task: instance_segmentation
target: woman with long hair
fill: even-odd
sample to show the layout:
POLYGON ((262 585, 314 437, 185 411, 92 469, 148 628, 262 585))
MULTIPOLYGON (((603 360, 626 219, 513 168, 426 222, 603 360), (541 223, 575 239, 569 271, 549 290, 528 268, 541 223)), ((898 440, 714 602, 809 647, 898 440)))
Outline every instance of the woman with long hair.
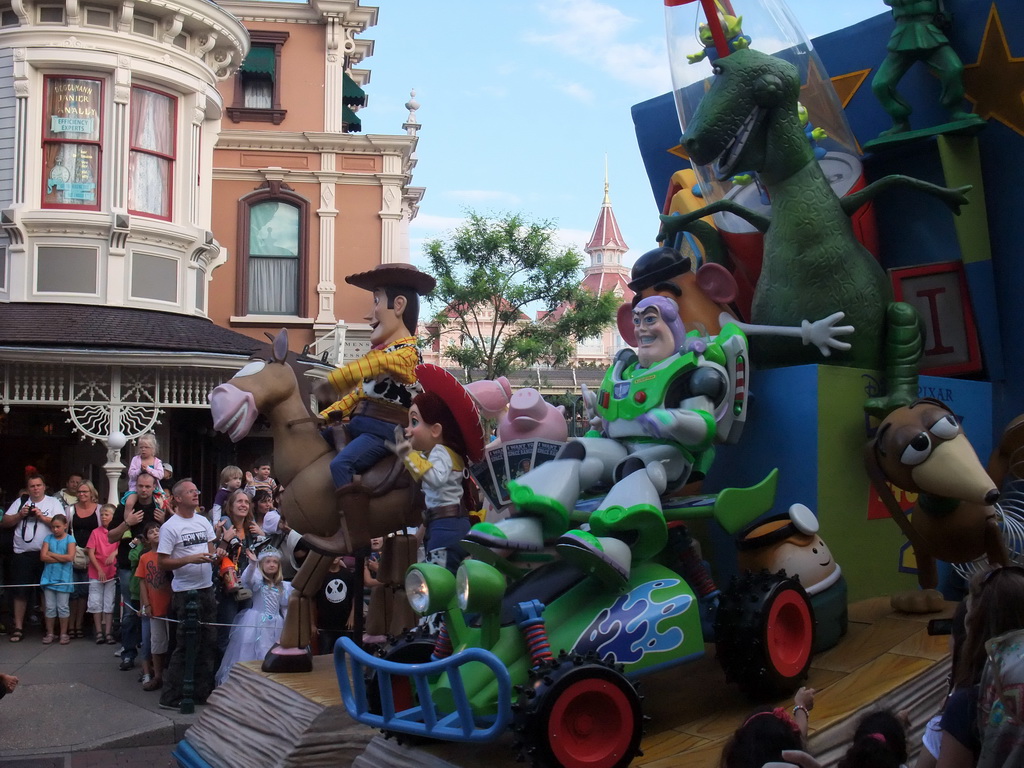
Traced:
MULTIPOLYGON (((67 515, 72 535, 77 547, 84 549, 87 545, 91 534, 100 525, 99 512, 100 508, 98 491, 89 480, 83 480, 76 489, 77 501, 67 507, 67 515)), ((83 623, 86 611, 89 587, 87 568, 76 568, 72 570, 75 584, 70 600, 70 609, 69 635, 72 639, 84 637, 83 623)))
POLYGON ((976 575, 971 582, 966 615, 966 636, 957 659, 953 691, 947 702, 942 721, 943 730, 937 768, 975 768, 981 749, 981 737, 977 723, 979 685, 987 658, 985 645, 989 640, 1012 631, 1024 628, 1024 568, 1016 565, 992 569, 976 575))
POLYGON ((250 563, 247 552, 254 551, 257 544, 266 538, 254 519, 252 498, 242 489, 237 489, 229 494, 223 505, 223 515, 216 529, 228 554, 223 558, 219 569, 221 578, 217 580, 218 616, 218 653, 222 656, 228 645, 231 626, 240 611, 251 606, 251 590, 241 586, 240 576, 250 563))

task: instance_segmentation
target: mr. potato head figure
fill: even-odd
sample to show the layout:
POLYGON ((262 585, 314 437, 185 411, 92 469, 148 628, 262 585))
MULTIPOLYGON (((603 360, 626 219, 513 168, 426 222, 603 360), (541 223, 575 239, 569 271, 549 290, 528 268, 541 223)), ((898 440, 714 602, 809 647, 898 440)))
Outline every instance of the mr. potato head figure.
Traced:
MULTIPOLYGON (((814 344, 825 358, 835 350, 845 351, 851 346, 836 337, 852 333, 854 327, 836 325, 845 316, 841 310, 814 322, 806 320, 794 327, 754 325, 740 321, 730 307, 736 296, 737 284, 732 274, 720 264, 706 262, 694 271, 690 258, 674 248, 663 246, 644 253, 633 266, 629 286, 635 294, 631 304, 623 304, 618 311, 618 331, 627 344, 637 347, 633 319, 633 309, 640 301, 653 296, 663 296, 675 302, 679 308, 679 315, 687 330, 701 330, 712 338, 718 335, 725 324, 733 323, 746 335, 774 335, 800 338, 804 344, 814 344)), ((758 361, 769 365, 771 361, 758 361)))

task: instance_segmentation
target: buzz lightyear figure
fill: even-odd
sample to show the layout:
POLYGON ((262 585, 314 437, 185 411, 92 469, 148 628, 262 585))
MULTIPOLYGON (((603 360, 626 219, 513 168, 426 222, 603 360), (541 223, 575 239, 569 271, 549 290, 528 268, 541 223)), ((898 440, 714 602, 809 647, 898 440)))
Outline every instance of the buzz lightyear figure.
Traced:
MULTIPOLYGON (((668 535, 660 497, 704 475, 714 459, 714 445, 737 442, 746 419, 747 334, 791 335, 817 347, 824 357, 850 346, 839 338, 853 331, 852 326, 840 326, 842 312, 792 328, 744 324, 723 312, 719 333, 710 338, 699 330, 686 331, 677 300, 658 294, 640 299, 632 309, 637 349, 620 351, 597 393, 582 388, 592 429, 583 437, 570 440, 555 457, 508 484, 514 515, 497 523, 485 522, 473 526, 464 543, 475 555, 489 560, 542 549, 553 540, 560 555, 593 573, 595 561, 601 561, 601 575, 611 580, 628 578, 632 561, 649 558, 663 549, 668 535), (589 531, 569 530, 572 514, 584 492, 611 488, 587 519, 589 531)), ((676 261, 655 260, 635 289, 662 285, 690 263, 672 249, 660 249, 675 255, 676 261)))
POLYGON ((584 437, 570 440, 555 459, 509 483, 509 494, 518 514, 517 544, 532 537, 536 547, 562 533, 556 548, 564 558, 583 563, 596 557, 627 579, 632 559, 648 558, 664 548, 668 529, 661 509, 661 495, 704 473, 714 459, 714 443, 723 441, 740 427, 746 408, 733 408, 736 386, 735 363, 746 356, 747 338, 737 326, 729 323, 712 340, 695 331, 687 333, 675 302, 660 295, 640 300, 633 313, 638 349, 620 352, 597 393, 585 392, 593 429, 584 437), (571 512, 584 490, 612 486, 588 521, 590 531, 569 530, 571 512))

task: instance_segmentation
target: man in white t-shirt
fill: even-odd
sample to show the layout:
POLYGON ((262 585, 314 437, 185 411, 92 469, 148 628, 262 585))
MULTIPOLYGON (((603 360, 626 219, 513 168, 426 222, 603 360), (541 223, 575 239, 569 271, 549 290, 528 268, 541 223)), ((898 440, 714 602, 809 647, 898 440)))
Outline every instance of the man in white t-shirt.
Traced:
MULTIPOLYGON (((11 504, 0 523, 5 528, 14 528, 11 576, 14 585, 38 585, 44 568, 39 554, 44 540, 49 534, 53 516, 57 514, 64 514, 64 508, 58 500, 46 495, 46 486, 43 477, 35 473, 26 478, 27 492, 11 504)), ((36 589, 34 586, 10 588, 13 596, 14 627, 9 638, 10 642, 19 642, 23 635, 24 620, 28 603, 36 589)))
POLYGON ((205 517, 195 513, 199 503, 199 490, 188 477, 174 484, 172 492, 176 507, 175 515, 166 520, 161 528, 157 560, 159 569, 172 572, 172 603, 171 618, 176 620, 177 643, 164 678, 164 685, 159 706, 169 709, 179 709, 182 697, 186 646, 185 629, 186 607, 191 595, 195 595, 199 608, 199 627, 194 678, 194 702, 203 704, 214 688, 215 660, 217 633, 212 623, 216 620, 216 601, 212 583, 213 565, 226 553, 213 549, 216 538, 212 525, 205 517))

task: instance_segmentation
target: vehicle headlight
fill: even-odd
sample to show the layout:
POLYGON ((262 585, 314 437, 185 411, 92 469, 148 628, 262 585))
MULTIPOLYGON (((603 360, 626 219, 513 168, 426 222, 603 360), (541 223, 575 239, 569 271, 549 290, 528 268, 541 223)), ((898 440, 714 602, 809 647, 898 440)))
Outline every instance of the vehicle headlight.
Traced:
POLYGON ((465 560, 458 570, 455 580, 456 593, 459 607, 464 611, 474 613, 490 613, 498 610, 505 590, 505 577, 495 568, 488 564, 478 560, 465 560))
POLYGON ((418 563, 410 566, 405 578, 405 587, 407 599, 415 612, 420 615, 427 615, 448 609, 451 605, 455 590, 455 577, 445 568, 431 563, 418 563))

